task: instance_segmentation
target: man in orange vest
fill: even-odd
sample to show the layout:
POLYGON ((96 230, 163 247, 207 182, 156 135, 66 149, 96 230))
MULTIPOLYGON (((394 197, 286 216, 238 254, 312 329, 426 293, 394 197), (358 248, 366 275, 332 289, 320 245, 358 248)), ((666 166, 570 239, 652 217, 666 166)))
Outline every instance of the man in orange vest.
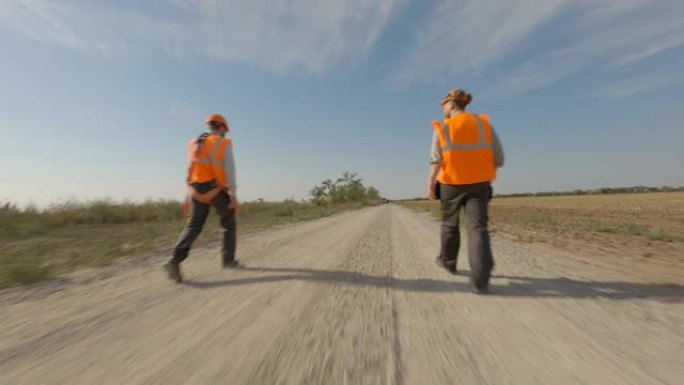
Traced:
POLYGON ((171 259, 165 266, 170 278, 178 282, 183 281, 179 266, 187 257, 192 245, 201 232, 212 205, 220 216, 220 224, 223 229, 223 245, 222 249, 223 267, 228 268, 236 267, 238 263, 235 259, 236 237, 236 231, 235 212, 241 208, 237 198, 237 191, 235 167, 233 152, 232 140, 224 137, 229 131, 229 123, 222 115, 212 114, 206 121, 209 130, 189 142, 189 165, 187 178, 189 198, 189 203, 191 210, 190 218, 178 239, 171 259))
POLYGON ((443 212, 443 220, 441 228, 441 251, 435 262, 441 267, 453 274, 457 274, 457 259, 460 246, 459 211, 463 207, 467 216, 468 250, 472 289, 477 293, 486 293, 491 272, 494 266, 488 229, 488 204, 492 194, 491 182, 496 178, 496 170, 504 164, 503 150, 488 115, 466 112, 466 107, 472 100, 472 96, 466 91, 457 88, 450 91, 441 102, 446 120, 433 122, 434 131, 431 155, 431 169, 428 181, 428 194, 430 199, 440 199, 443 212))

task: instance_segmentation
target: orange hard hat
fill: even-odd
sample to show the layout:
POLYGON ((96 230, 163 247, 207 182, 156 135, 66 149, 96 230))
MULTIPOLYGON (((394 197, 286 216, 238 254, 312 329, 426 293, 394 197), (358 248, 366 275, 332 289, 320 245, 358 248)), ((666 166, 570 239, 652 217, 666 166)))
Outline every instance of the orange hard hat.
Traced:
POLYGON ((210 123, 215 122, 220 123, 228 127, 228 122, 226 118, 219 114, 212 114, 206 119, 206 123, 210 123))

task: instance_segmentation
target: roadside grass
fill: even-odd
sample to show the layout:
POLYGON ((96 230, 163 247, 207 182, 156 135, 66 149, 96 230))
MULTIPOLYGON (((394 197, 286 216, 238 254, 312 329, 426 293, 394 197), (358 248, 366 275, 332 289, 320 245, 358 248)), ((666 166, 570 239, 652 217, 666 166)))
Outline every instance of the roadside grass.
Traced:
POLYGON ((679 236, 669 233, 665 231, 661 228, 650 228, 652 227, 636 224, 628 224, 624 229, 624 233, 631 235, 642 236, 652 240, 669 242, 673 242, 677 241, 684 242, 684 236, 679 236))
POLYGON ((441 220, 442 218, 442 212, 441 207, 438 201, 400 201, 400 205, 410 209, 417 212, 424 212, 429 214, 433 218, 441 220))
POLYGON ((614 223, 594 220, 590 220, 586 223, 588 229, 596 232, 605 233, 623 234, 626 235, 644 237, 650 240, 670 242, 679 241, 684 241, 684 237, 674 235, 667 232, 660 228, 654 228, 646 225, 633 223, 614 223))
POLYGON ((619 226, 615 226, 614 224, 606 223, 601 221, 593 220, 588 220, 586 224, 587 228, 592 231, 602 233, 618 233, 620 229, 619 226))
MULTIPOLYGON (((181 202, 170 201, 152 201, 141 203, 126 202, 122 203, 104 200, 87 203, 70 202, 52 206, 42 211, 30 208, 20 209, 10 204, 0 205, 0 288, 20 284, 28 284, 52 278, 79 268, 105 266, 122 257, 170 249, 185 223, 181 202)), ((361 204, 327 205, 317 205, 289 200, 282 202, 250 202, 243 205, 242 213, 238 217, 238 232, 243 233, 280 225, 327 216, 347 210, 361 208, 361 204)), ((198 241, 198 243, 220 239, 221 231, 217 216, 212 212, 198 241)))

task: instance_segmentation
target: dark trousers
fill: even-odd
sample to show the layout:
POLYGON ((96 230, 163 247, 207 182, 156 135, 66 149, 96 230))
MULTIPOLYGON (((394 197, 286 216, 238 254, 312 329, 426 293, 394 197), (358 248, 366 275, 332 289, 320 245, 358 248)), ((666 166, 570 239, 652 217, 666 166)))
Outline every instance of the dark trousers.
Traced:
MULTIPOLYGON (((215 208, 220 217, 220 224, 223 230, 223 242, 222 251, 223 263, 235 260, 236 238, 236 227, 235 212, 227 208, 232 198, 226 193, 221 191, 212 201, 212 205, 205 204, 192 199, 191 204, 192 213, 185 227, 177 240, 171 262, 179 264, 186 259, 192 245, 200 234, 208 216, 211 206, 215 208)), ((214 187, 211 185, 197 185, 196 189, 201 193, 205 193, 214 187)))
POLYGON ((447 263, 455 263, 458 257, 460 245, 459 215, 461 207, 465 209, 468 240, 468 251, 472 282, 479 288, 487 286, 494 263, 490 242, 490 238, 488 230, 488 206, 492 193, 491 183, 487 182, 468 185, 441 185, 441 194, 440 198, 443 212, 443 220, 441 228, 441 245, 440 258, 447 263))

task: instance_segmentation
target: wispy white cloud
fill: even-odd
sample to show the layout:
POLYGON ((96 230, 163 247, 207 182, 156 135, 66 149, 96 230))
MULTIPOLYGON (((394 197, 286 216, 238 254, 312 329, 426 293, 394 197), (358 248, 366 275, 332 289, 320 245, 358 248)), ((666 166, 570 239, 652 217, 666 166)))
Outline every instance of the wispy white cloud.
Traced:
POLYGON ((104 53, 110 50, 101 43, 97 43, 95 37, 87 24, 92 23, 92 19, 72 5, 39 0, 27 0, 23 1, 5 1, 0 8, 0 21, 3 26, 9 27, 27 35, 36 40, 57 43, 72 49, 87 50, 99 50, 104 53))
POLYGON ((416 81, 430 81, 443 77, 461 73, 480 70, 517 48, 531 34, 561 12, 565 6, 564 0, 546 0, 542 2, 535 0, 508 1, 504 0, 440 0, 433 10, 424 21, 424 25, 419 29, 415 48, 399 76, 400 82, 409 83, 416 81))
MULTIPOLYGON (((503 83, 509 90, 523 91, 539 87, 565 78, 585 70, 625 65, 648 58, 671 48, 684 44, 684 7, 678 5, 673 2, 671 8, 652 7, 646 3, 642 3, 640 8, 635 2, 628 2, 622 10, 624 19, 619 18, 613 19, 607 17, 600 21, 591 19, 598 14, 605 14, 606 10, 599 11, 591 7, 586 8, 593 25, 585 23, 585 28, 579 31, 575 40, 564 46, 535 56, 513 71, 503 83)), ((610 11, 617 12, 617 6, 613 6, 610 11)))
POLYGON ((60 44, 68 48, 103 55, 112 55, 136 52, 162 52, 180 56, 199 56, 223 61, 245 63, 278 72, 297 70, 319 72, 343 63, 354 63, 373 47, 391 16, 403 0, 255 0, 154 0, 126 6, 116 2, 95 2, 80 0, 68 0, 57 2, 45 0, 5 0, 0 7, 0 23, 40 41, 60 44))
POLYGON ((301 66, 313 71, 320 71, 331 66, 335 63, 351 61, 369 51, 374 45, 396 6, 398 0, 336 0, 330 1, 308 0, 231 1, 199 0, 198 5, 207 44, 205 51, 211 56, 223 59, 256 62, 268 68, 287 70, 301 66))
POLYGON ((607 20, 611 20, 628 15, 633 12, 641 10, 661 0, 580 0, 576 2, 576 5, 582 8, 582 12, 581 17, 583 24, 592 24, 596 23, 601 24, 607 20))
MULTIPOLYGON (((314 73, 357 62, 373 49, 394 15, 408 0, 147 0, 143 2, 114 2, 79 0, 3 0, 0 4, 0 27, 20 33, 42 42, 55 44, 94 55, 164 54, 179 58, 208 58, 214 60, 247 64, 280 73, 292 71, 314 73)), ((489 93, 503 94, 521 92, 541 87, 588 70, 608 70, 637 63, 668 51, 684 46, 684 2, 680 0, 437 0, 425 3, 432 7, 423 20, 409 19, 411 25, 416 25, 414 42, 407 42, 410 54, 396 65, 396 79, 399 84, 429 83, 460 76, 489 76, 483 82, 489 93)))
POLYGON ((684 83, 684 76, 671 76, 660 74, 654 74, 620 80, 604 87, 600 91, 601 95, 611 98, 620 98, 649 93, 666 87, 670 87, 684 83))
POLYGON ((49 0, 4 0, 0 6, 0 26, 26 35, 39 42, 57 44, 73 50, 86 52, 93 55, 112 56, 138 52, 163 51, 176 53, 185 48, 189 52, 191 48, 191 27, 175 20, 163 18, 153 13, 130 7, 121 6, 114 2, 94 2, 82 0, 67 0, 58 2, 49 0))
POLYGON ((476 76, 497 68, 497 77, 487 82, 490 94, 517 93, 544 86, 586 70, 598 70, 627 65, 684 45, 684 2, 677 0, 555 0, 548 1, 466 0, 455 1, 441 0, 428 17, 418 34, 414 51, 399 75, 400 83, 433 82, 457 76, 476 76), (526 59, 520 61, 521 55, 529 55, 526 59))
POLYGON ((645 44, 633 52, 631 52, 623 56, 613 63, 614 66, 619 66, 624 65, 641 60, 684 45, 684 30, 681 26, 671 25, 675 31, 665 31, 662 36, 658 36, 652 44, 645 44))

